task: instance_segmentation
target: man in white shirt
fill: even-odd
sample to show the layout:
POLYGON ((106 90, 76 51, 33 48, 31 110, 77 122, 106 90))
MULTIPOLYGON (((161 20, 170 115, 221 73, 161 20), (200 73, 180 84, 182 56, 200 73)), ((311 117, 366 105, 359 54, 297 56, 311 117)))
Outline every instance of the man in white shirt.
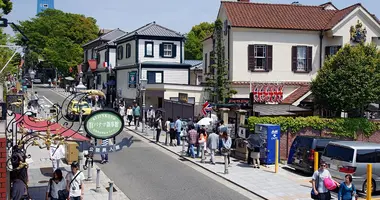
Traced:
POLYGON ((85 179, 84 175, 79 169, 79 163, 75 161, 71 164, 71 172, 69 172, 66 176, 67 185, 67 189, 69 192, 69 194, 70 200, 83 200, 84 190, 84 186, 83 182, 85 179))
POLYGON ((150 105, 150 107, 147 112, 148 125, 152 130, 154 126, 152 125, 154 125, 155 117, 155 112, 152 105, 150 105))
POLYGON ((61 145, 58 146, 57 141, 54 141, 51 146, 50 149, 50 158, 52 162, 53 170, 53 172, 57 169, 59 168, 60 160, 64 157, 65 153, 64 147, 61 145))

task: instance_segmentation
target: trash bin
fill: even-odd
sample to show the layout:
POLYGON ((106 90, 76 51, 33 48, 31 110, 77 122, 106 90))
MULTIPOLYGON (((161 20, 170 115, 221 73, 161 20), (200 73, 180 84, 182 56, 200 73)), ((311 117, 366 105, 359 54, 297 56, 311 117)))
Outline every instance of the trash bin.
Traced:
POLYGON ((78 148, 79 146, 77 142, 67 142, 66 147, 66 153, 65 158, 67 163, 70 164, 74 161, 78 161, 79 152, 78 148))

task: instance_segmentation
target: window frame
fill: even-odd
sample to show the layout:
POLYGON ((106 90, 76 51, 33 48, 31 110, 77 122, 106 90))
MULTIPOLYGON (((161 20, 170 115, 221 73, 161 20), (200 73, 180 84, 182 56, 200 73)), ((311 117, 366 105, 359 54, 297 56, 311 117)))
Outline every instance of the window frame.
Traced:
POLYGON ((256 45, 255 43, 254 48, 254 56, 255 62, 254 71, 265 71, 267 66, 266 59, 267 61, 267 45, 258 44, 256 45), (263 50, 263 56, 258 56, 257 53, 258 48, 262 48, 263 50), (258 68, 257 62, 258 64, 258 59, 262 59, 263 60, 262 64, 264 65, 260 66, 263 68, 258 68))
POLYGON ((145 41, 145 56, 143 57, 154 57, 154 42, 152 41, 145 41), (152 54, 150 55, 148 55, 148 50, 147 52, 148 48, 147 47, 150 43, 152 45, 151 52, 152 50, 152 54))
POLYGON ((127 43, 126 46, 125 50, 126 48, 126 54, 125 54, 127 59, 131 57, 131 44, 129 43, 127 43))
POLYGON ((163 84, 164 82, 164 75, 163 71, 147 71, 146 74, 147 80, 147 84, 163 84), (155 82, 151 82, 149 79, 149 75, 148 74, 150 73, 154 73, 156 75, 154 76, 155 78, 157 73, 160 73, 161 75, 161 82, 157 82, 156 79, 156 77, 154 81, 155 82))
POLYGON ((123 56, 123 45, 119 45, 117 48, 117 60, 122 60, 123 56))
POLYGON ((163 57, 168 58, 172 58, 173 56, 173 44, 171 43, 163 43, 163 57), (168 52, 170 52, 170 55, 165 55, 165 51, 168 52), (165 50, 165 46, 170 47, 168 50, 165 50))
POLYGON ((307 72, 308 66, 307 59, 307 55, 308 47, 306 46, 297 46, 297 64, 296 71, 299 72, 307 72), (304 56, 305 54, 304 58, 300 58, 298 53, 300 48, 304 49, 304 56), (300 69, 300 60, 303 60, 304 62, 304 69, 300 69))

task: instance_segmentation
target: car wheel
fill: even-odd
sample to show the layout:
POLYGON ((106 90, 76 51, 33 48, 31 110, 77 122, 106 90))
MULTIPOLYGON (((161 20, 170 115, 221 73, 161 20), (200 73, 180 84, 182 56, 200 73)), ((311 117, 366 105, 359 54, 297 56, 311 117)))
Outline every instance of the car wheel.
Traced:
MULTIPOLYGON (((366 180, 363 184, 363 193, 367 194, 367 182, 366 180)), ((372 182, 372 192, 370 193, 374 193, 376 190, 376 183, 373 179, 372 182)))

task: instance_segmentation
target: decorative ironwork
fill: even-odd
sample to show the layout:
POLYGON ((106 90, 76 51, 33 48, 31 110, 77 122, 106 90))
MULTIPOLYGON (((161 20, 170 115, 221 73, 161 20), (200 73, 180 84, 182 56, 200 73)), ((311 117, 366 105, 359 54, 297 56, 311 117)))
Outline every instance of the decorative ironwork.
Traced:
MULTIPOLYGON (((32 157, 26 153, 29 146, 37 146, 42 149, 50 150, 50 148, 53 143, 59 146, 64 144, 72 138, 75 134, 79 133, 84 122, 82 121, 76 130, 73 129, 75 122, 75 118, 70 118, 70 110, 69 108, 70 102, 74 101, 82 102, 88 100, 86 98, 98 96, 102 98, 106 98, 103 92, 98 90, 85 90, 72 94, 65 98, 61 104, 56 103, 52 105, 51 110, 54 110, 53 115, 45 118, 35 117, 31 111, 27 111, 21 114, 20 114, 8 109, 8 116, 11 120, 7 122, 6 134, 7 144, 7 148, 12 156, 7 161, 7 169, 12 172, 15 172, 19 178, 26 182, 27 177, 23 171, 23 170, 28 168, 28 164, 26 163, 26 159, 32 157), (18 139, 18 135, 22 135, 20 139, 18 139), (62 126, 59 122, 63 122, 62 126)), ((18 100, 8 105, 10 107, 23 108, 23 102, 18 100)))

